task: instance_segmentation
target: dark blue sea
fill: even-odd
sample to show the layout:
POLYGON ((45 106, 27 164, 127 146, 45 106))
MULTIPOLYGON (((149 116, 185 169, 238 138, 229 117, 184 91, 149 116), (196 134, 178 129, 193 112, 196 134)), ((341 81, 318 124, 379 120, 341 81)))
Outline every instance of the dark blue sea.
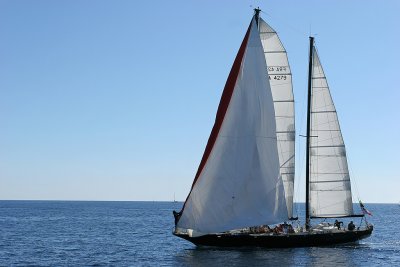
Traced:
MULTIPOLYGON (((115 202, 63 201, 0 201, 0 266, 7 266, 173 266, 325 266, 400 266, 400 206, 396 204, 366 204, 367 208, 373 212, 373 216, 367 219, 376 226, 372 236, 355 244, 326 247, 279 249, 247 248, 235 249, 225 249, 197 247, 172 235, 173 223, 172 209, 181 209, 182 203, 162 202, 115 202)), ((302 204, 298 209, 302 210, 302 204)))

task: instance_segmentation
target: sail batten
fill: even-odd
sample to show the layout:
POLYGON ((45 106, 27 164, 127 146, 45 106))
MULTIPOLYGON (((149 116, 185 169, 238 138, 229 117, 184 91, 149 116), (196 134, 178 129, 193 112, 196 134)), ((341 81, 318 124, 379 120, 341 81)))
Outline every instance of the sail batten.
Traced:
MULTIPOLYGON (((279 171, 279 159, 277 145, 275 115, 270 86, 265 73, 266 65, 261 42, 256 23, 253 18, 246 38, 243 55, 239 60, 239 70, 231 89, 231 96, 222 120, 214 140, 211 140, 216 124, 211 133, 207 150, 204 155, 191 190, 182 210, 177 228, 192 229, 201 233, 215 233, 257 225, 278 223, 288 219, 284 187, 279 171)), ((217 122, 219 109, 217 113, 217 122)))
POLYGON ((310 139, 310 165, 311 169, 310 174, 310 205, 312 218, 346 217, 353 215, 353 210, 350 178, 347 163, 345 145, 342 136, 336 111, 325 75, 317 53, 317 49, 313 48, 312 83, 311 108, 311 131, 310 135, 315 137, 310 139))

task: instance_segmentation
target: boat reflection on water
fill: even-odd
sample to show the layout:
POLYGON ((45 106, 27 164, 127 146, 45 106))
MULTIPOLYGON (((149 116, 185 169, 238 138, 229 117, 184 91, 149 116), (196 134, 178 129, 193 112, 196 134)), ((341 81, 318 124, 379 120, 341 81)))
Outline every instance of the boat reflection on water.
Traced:
POLYGON ((212 266, 334 266, 356 266, 361 263, 354 258, 354 250, 361 249, 365 249, 365 245, 338 245, 340 246, 316 247, 295 248, 273 249, 269 249, 249 247, 235 248, 203 247, 195 247, 191 249, 182 250, 172 258, 174 259, 173 266, 203 266, 207 267, 212 266))

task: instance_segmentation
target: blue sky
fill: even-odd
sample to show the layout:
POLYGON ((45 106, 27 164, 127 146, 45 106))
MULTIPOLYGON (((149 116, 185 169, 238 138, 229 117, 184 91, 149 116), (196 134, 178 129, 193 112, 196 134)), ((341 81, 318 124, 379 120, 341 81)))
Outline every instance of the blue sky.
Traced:
MULTIPOLYGON (((353 190, 355 200, 358 194, 366 202, 399 202, 400 177, 397 171, 400 160, 400 136, 399 49, 400 1, 363 0, 347 1, 111 1, 13 1, 1 0, 0 5, 0 163, 0 199, 127 200, 171 200, 175 193, 178 200, 183 200, 188 193, 211 129, 222 90, 237 51, 252 16, 252 6, 260 6, 264 11, 262 17, 277 30, 288 52, 293 74, 296 103, 296 122, 297 134, 305 133, 305 95, 307 83, 308 34, 313 33, 337 109, 349 157, 352 178, 356 180, 357 190, 353 190)), ((296 199, 304 201, 304 143, 297 148, 296 199)))

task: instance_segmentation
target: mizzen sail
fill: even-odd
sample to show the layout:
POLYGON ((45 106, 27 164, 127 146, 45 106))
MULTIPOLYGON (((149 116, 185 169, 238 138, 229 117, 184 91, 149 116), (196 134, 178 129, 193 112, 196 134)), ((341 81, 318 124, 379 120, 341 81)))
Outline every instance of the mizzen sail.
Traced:
POLYGON ((213 233, 257 225, 278 223, 288 219, 283 182, 280 176, 280 166, 277 145, 274 106, 270 88, 265 71, 267 67, 259 34, 255 20, 253 18, 235 61, 225 87, 218 110, 216 120, 191 190, 182 210, 177 226, 179 228, 191 229, 204 233, 213 233))
POLYGON ((312 82, 311 119, 310 158, 311 167, 310 174, 310 201, 311 217, 337 217, 353 215, 353 210, 350 177, 348 169, 345 146, 342 136, 336 111, 330 92, 326 78, 315 47, 313 51, 312 82))
POLYGON ((267 65, 267 71, 271 88, 274 105, 276 124, 277 141, 280 166, 280 172, 284 185, 286 199, 286 203, 288 211, 288 218, 293 217, 293 196, 295 169, 295 131, 294 98, 292 84, 292 76, 286 51, 275 30, 267 24, 264 20, 260 19, 259 24, 259 31, 262 44, 267 65))

